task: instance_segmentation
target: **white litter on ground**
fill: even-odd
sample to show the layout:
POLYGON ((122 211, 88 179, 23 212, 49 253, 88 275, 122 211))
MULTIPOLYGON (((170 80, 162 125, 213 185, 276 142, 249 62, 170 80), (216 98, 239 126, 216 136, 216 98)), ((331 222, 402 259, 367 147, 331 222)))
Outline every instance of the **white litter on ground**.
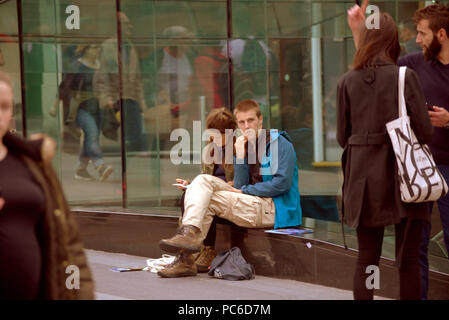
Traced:
POLYGON ((155 273, 163 269, 174 261, 175 257, 167 254, 163 254, 161 258, 151 258, 146 260, 147 265, 148 266, 143 269, 145 271, 149 271, 155 273))

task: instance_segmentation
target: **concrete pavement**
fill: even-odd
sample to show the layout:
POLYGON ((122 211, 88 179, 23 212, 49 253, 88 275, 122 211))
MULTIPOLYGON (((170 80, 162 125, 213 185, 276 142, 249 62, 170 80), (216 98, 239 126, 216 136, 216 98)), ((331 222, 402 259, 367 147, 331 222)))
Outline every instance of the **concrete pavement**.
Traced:
POLYGON ((344 290, 307 283, 291 280, 275 279, 256 275, 255 279, 242 281, 231 281, 216 279, 204 274, 199 274, 195 277, 187 277, 171 279, 160 278, 157 274, 147 271, 123 272, 112 272, 111 268, 119 267, 146 266, 146 259, 155 257, 140 257, 122 254, 90 250, 86 250, 86 252, 95 282, 95 292, 97 300, 220 300, 352 300, 353 296, 351 291, 344 290))

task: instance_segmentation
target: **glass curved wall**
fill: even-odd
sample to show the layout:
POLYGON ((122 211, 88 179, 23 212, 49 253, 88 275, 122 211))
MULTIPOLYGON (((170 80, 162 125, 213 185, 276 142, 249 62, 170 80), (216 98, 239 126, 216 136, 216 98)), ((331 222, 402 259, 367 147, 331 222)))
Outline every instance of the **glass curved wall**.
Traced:
MULTIPOLYGON (((176 178, 192 179, 201 171, 198 161, 202 142, 200 138, 205 118, 212 108, 224 106, 230 109, 240 100, 250 98, 257 100, 262 108, 265 127, 286 130, 292 138, 297 155, 302 208, 304 217, 303 226, 315 229, 310 236, 341 244, 339 217, 342 177, 340 165, 341 150, 336 141, 336 80, 349 68, 354 52, 352 36, 346 22, 346 10, 353 5, 353 1, 245 0, 224 1, 220 0, 195 1, 141 0, 11 0, 0 2, 0 69, 10 73, 15 84, 16 112, 16 129, 26 135, 37 132, 45 132, 58 141, 58 152, 54 162, 72 207, 105 208, 109 210, 127 208, 150 214, 179 214, 177 203, 181 193, 172 186, 176 178), (185 146, 181 155, 171 153, 181 140, 172 131, 182 128, 185 146)), ((425 5, 422 1, 371 1, 401 23, 401 39, 404 49, 411 50, 409 33, 404 31, 415 10, 425 5)), ((438 213, 436 209, 433 218, 433 238, 430 249, 434 269, 449 273, 446 251, 443 244, 438 213)), ((394 257, 394 231, 389 227, 385 236, 383 256, 394 257)), ((357 246, 353 230, 347 229, 349 246, 357 246)))

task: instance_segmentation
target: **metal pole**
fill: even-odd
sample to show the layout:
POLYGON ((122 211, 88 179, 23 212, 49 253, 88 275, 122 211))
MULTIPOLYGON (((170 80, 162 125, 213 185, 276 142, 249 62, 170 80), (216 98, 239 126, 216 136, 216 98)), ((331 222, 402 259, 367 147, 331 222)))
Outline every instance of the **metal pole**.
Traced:
POLYGON ((270 75, 271 77, 270 69, 271 65, 270 62, 271 53, 269 49, 270 46, 268 36, 268 14, 267 1, 265 0, 264 3, 264 12, 265 24, 264 22, 265 28, 264 33, 265 33, 264 37, 265 43, 267 47, 266 64, 265 74, 266 86, 266 91, 267 113, 267 117, 265 125, 267 128, 271 128, 271 82, 270 75))
POLYGON ((124 125, 125 127, 124 118, 124 113, 122 101, 123 88, 122 87, 122 59, 121 55, 122 49, 122 43, 121 22, 119 18, 120 6, 120 0, 116 0, 116 9, 117 31, 117 45, 118 53, 117 51, 118 65, 119 87, 119 100, 118 100, 120 111, 120 120, 121 124, 120 128, 121 142, 121 152, 122 174, 122 204, 123 208, 127 208, 127 185, 126 162, 125 134, 124 125))
MULTIPOLYGON (((322 57, 321 48, 321 25, 315 25, 312 27, 311 50, 312 72, 313 105, 313 130, 314 152, 314 162, 320 162, 324 160, 324 144, 323 133, 322 90, 322 74, 321 55, 322 57)), ((312 21, 321 20, 321 4, 314 3, 312 6, 312 21)))
POLYGON ((202 136, 205 131, 206 127, 206 97, 204 96, 200 96, 200 105, 201 133, 200 140, 201 138, 201 143, 200 158, 202 154, 202 150, 204 150, 205 145, 205 141, 202 140, 202 136))
POLYGON ((226 43, 227 47, 228 69, 228 90, 229 104, 229 108, 232 112, 234 108, 233 85, 233 77, 232 79, 233 71, 233 64, 231 54, 231 49, 230 45, 232 38, 232 0, 227 0, 227 39, 226 43))
POLYGON ((25 73, 24 68, 23 45, 23 37, 22 4, 22 0, 17 0, 16 3, 17 7, 18 35, 19 48, 20 66, 20 72, 21 94, 21 100, 22 122, 22 127, 23 137, 27 137, 26 109, 25 88, 25 73))

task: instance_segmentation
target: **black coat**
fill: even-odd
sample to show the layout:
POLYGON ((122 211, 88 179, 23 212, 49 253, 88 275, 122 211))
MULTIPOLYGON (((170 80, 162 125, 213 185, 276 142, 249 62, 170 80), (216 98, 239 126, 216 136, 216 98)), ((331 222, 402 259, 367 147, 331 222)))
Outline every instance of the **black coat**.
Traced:
MULTIPOLYGON (((343 220, 349 227, 355 227, 359 225, 370 227, 391 225, 397 223, 404 217, 419 219, 429 219, 427 203, 402 203, 399 188, 399 181, 395 156, 385 125, 388 122, 398 118, 398 87, 399 67, 392 63, 379 62, 371 67, 358 70, 353 70, 345 74, 339 79, 337 91, 337 140, 344 149, 342 157, 342 166, 344 175, 343 194, 343 220)), ((405 96, 407 112, 410 117, 412 127, 420 143, 431 143, 433 128, 429 118, 425 101, 417 75, 413 70, 407 69, 405 80, 405 96)))

